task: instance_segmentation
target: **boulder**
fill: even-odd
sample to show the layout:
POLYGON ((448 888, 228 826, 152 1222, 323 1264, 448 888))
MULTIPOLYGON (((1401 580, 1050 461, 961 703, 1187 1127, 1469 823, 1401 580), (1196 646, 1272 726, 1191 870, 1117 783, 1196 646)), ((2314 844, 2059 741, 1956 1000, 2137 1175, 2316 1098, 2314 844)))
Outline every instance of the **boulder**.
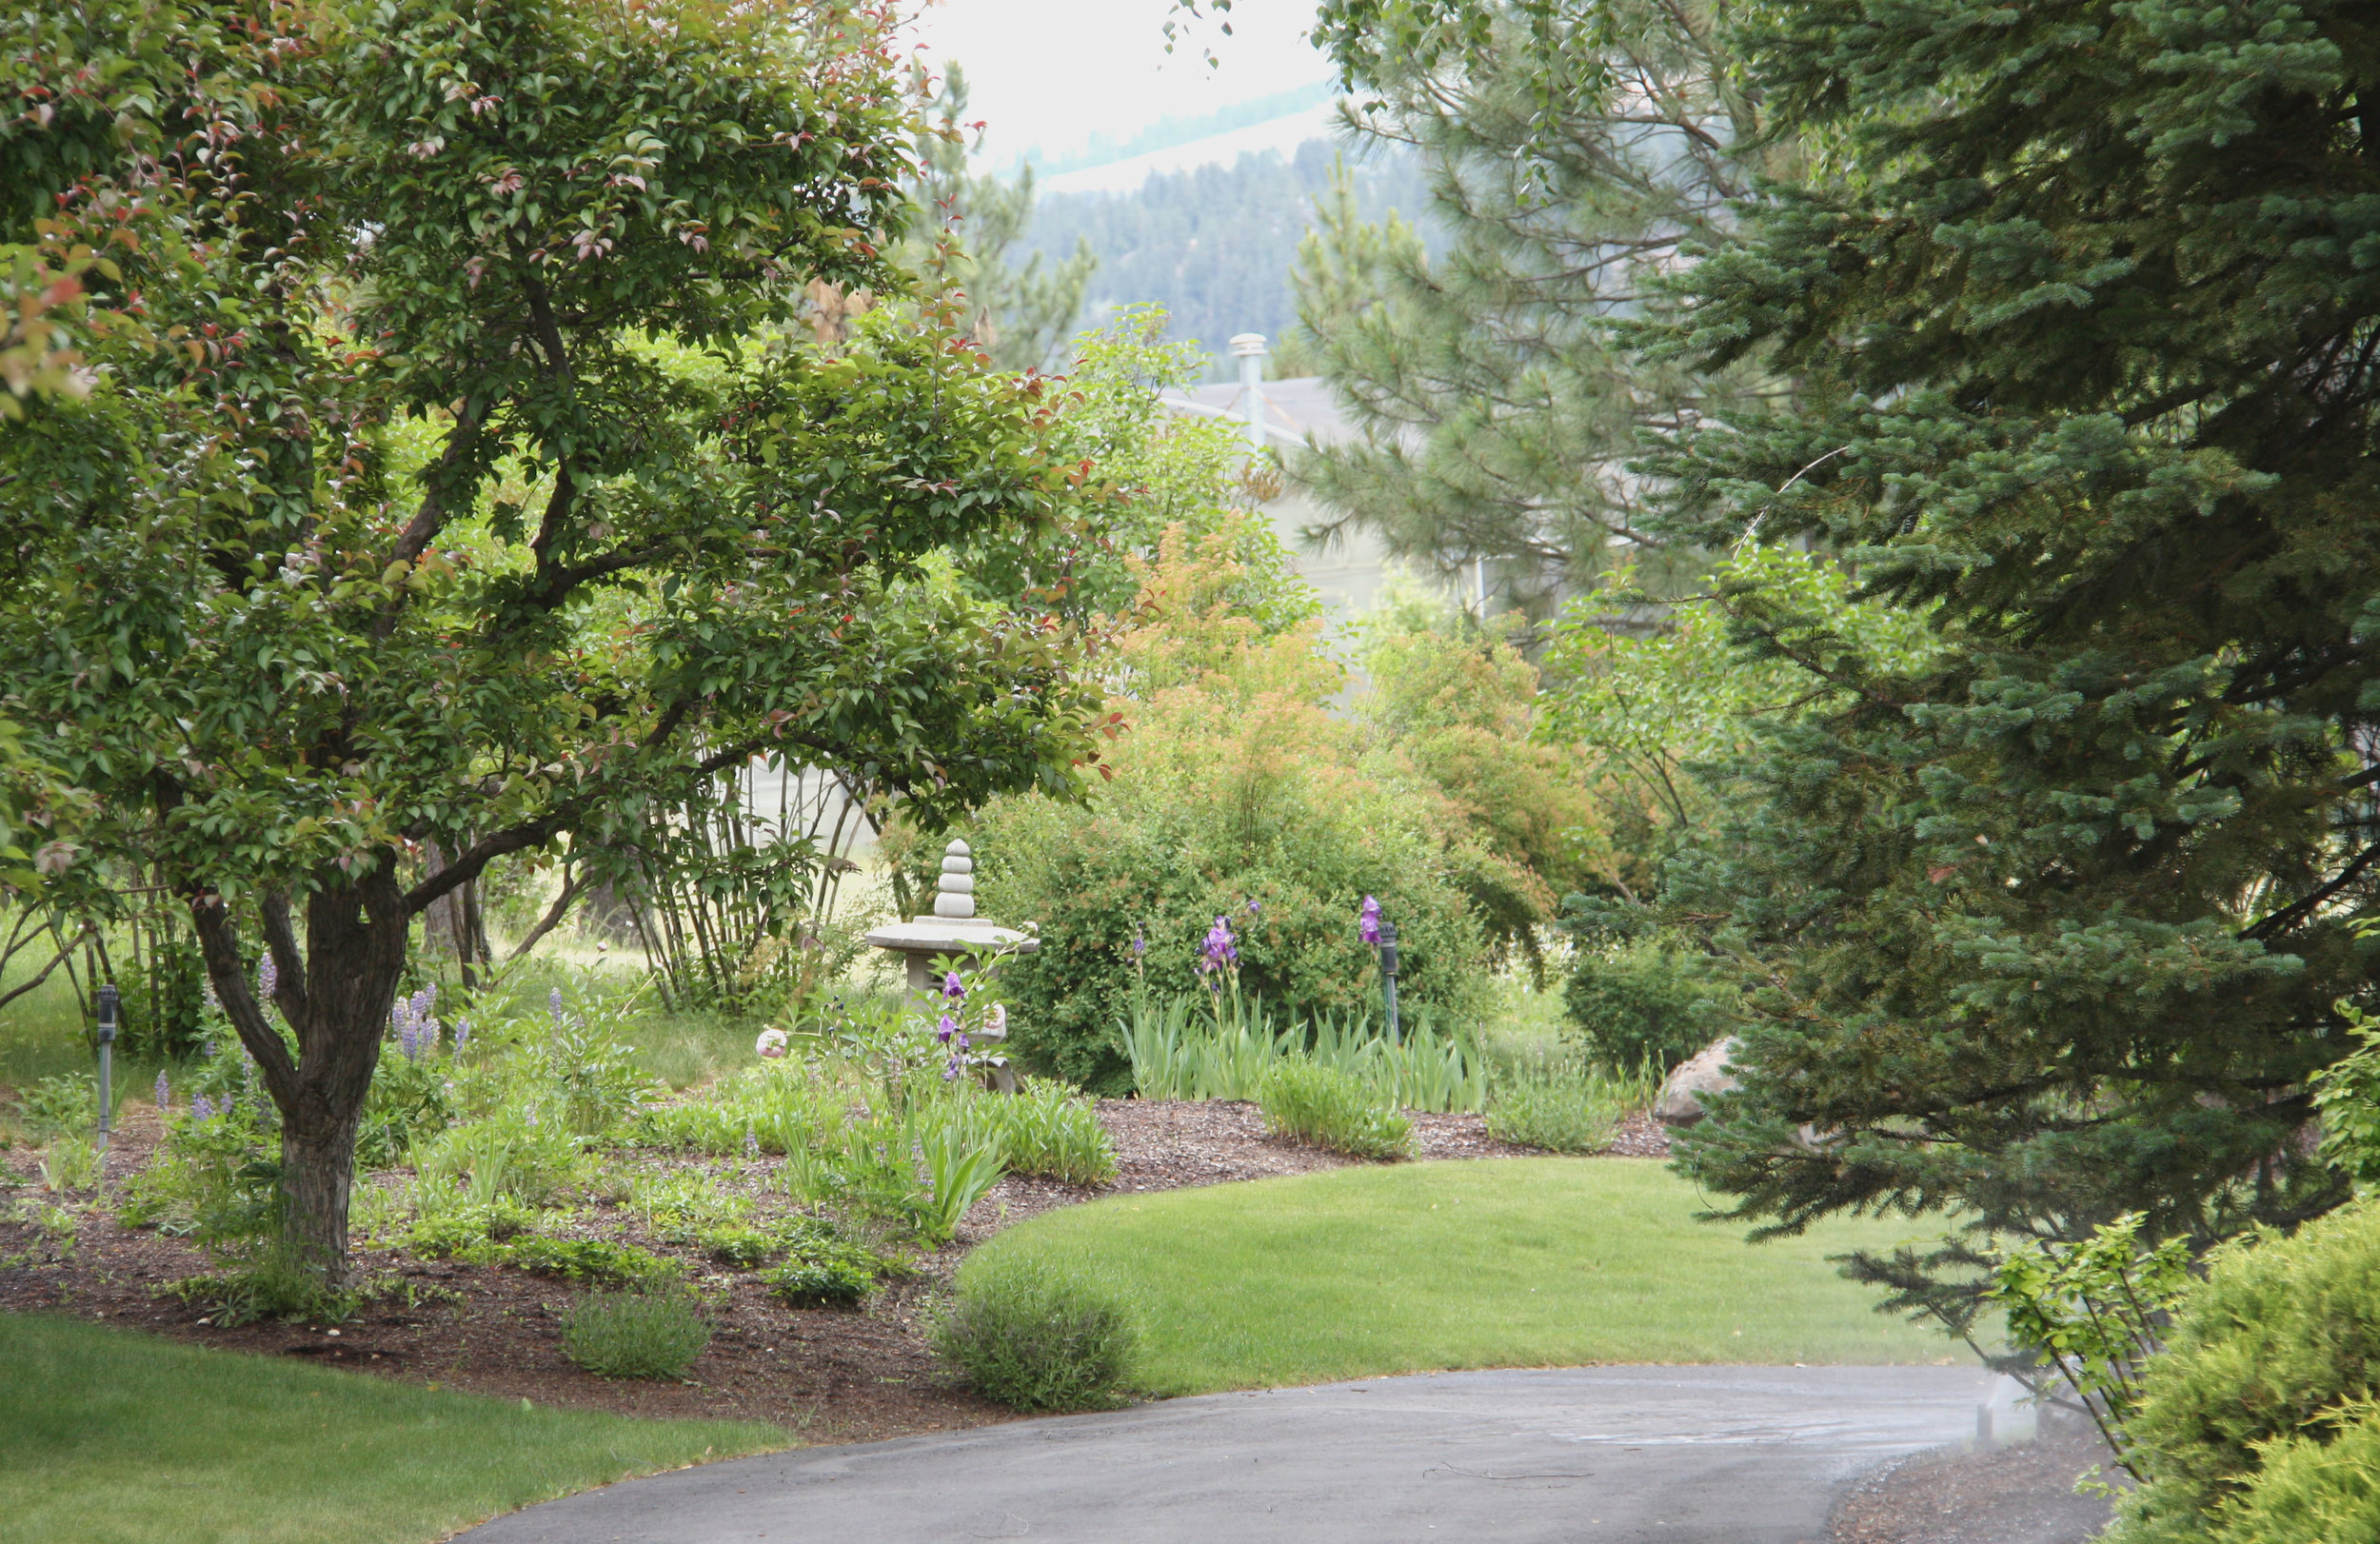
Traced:
POLYGON ((1737 1043, 1732 1037, 1714 1043, 1696 1056, 1674 1068, 1664 1084, 1655 1106, 1656 1117, 1666 1126, 1681 1128, 1695 1124, 1705 1117, 1698 1095, 1733 1090, 1740 1085, 1728 1069, 1728 1059, 1737 1043))

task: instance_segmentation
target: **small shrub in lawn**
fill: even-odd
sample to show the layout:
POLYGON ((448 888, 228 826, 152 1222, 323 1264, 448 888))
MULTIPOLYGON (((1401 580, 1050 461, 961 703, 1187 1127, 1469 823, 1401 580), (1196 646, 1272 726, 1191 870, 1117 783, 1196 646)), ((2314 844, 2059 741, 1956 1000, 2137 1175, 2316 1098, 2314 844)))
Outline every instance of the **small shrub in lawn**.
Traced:
POLYGON ((654 1283, 636 1289, 591 1293, 581 1298, 565 1321, 563 1337, 565 1352, 578 1366, 603 1376, 660 1379, 680 1378, 707 1346, 713 1334, 692 1293, 678 1285, 654 1283))
POLYGON ((934 1328, 937 1353, 987 1397, 1023 1412, 1052 1412, 1110 1408, 1121 1402, 1134 1376, 1140 1343, 1138 1315, 1121 1291, 1088 1274, 1022 1255, 1003 1254, 975 1258, 960 1273, 957 1298, 934 1328))
POLYGON ((1628 1090, 1588 1070, 1531 1066, 1497 1077, 1484 1116, 1487 1132, 1497 1139, 1565 1154, 1599 1153, 1608 1147, 1630 1102, 1628 1090))
POLYGON ((1353 1075, 1295 1059, 1281 1062, 1265 1075, 1257 1099, 1271 1132, 1359 1158, 1382 1159, 1407 1156, 1410 1147, 1411 1122, 1368 1084, 1353 1075))

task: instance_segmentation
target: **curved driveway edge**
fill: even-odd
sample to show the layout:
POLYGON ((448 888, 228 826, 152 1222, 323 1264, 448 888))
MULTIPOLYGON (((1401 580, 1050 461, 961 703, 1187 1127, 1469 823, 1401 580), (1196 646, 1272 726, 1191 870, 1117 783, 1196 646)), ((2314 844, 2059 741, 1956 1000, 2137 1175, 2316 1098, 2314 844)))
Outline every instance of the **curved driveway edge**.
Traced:
POLYGON ((1889 1458, 1968 1436, 1994 1380, 1974 1368, 1602 1367, 1441 1374, 1163 1401, 1112 1414, 1032 1420, 859 1446, 802 1449, 625 1482, 505 1516, 461 1535, 469 1544, 714 1544, 767 1538, 780 1544, 940 1544, 979 1539, 1026 1539, 1077 1544, 1383 1544, 1439 1539, 1473 1544, 1589 1544, 1650 1539, 1669 1544, 1817 1544, 1835 1495, 1853 1479, 1889 1458))

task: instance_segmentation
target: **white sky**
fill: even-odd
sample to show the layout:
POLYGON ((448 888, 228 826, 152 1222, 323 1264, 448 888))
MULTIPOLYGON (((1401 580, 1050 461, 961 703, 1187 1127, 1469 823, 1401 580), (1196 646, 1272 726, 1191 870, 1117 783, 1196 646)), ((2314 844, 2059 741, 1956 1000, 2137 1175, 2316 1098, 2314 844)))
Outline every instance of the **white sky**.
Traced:
POLYGON ((1330 77, 1329 62, 1302 37, 1314 15, 1313 0, 1240 0, 1230 17, 1234 35, 1223 37, 1212 17, 1190 23, 1169 56, 1162 30, 1170 0, 931 0, 913 28, 931 59, 958 59, 972 89, 969 120, 986 120, 985 155, 1001 163, 1034 148, 1055 156, 1080 147, 1095 130, 1124 138, 1164 117, 1197 115, 1330 77), (1210 49, 1221 63, 1211 69, 1204 58, 1210 49))

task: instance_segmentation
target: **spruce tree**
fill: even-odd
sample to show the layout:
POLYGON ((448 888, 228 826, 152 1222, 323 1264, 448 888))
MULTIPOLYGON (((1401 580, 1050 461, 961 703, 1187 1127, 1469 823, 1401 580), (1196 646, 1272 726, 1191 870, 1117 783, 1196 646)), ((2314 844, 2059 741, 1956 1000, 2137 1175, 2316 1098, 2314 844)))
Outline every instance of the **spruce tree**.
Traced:
POLYGON ((1434 219, 1449 239, 1434 258, 1412 224, 1362 222, 1343 188, 1322 203, 1298 269, 1302 353, 1316 360, 1362 438, 1293 455, 1291 467, 1343 526, 1372 529, 1394 555, 1448 573, 1485 556, 1497 586, 1521 604, 1594 575, 1614 544, 1647 548, 1645 484, 1626 468, 1644 431, 1674 433, 1756 389, 1760 372, 1741 365, 1712 374, 1676 363, 1648 367, 1614 342, 1608 323, 1644 305, 1654 276, 1677 264, 1685 244, 1721 239, 1768 145, 1746 160, 1759 114, 1734 79, 1711 5, 1609 0, 1561 18, 1553 55, 1532 46, 1534 20, 1520 6, 1480 6, 1484 46, 1476 52, 1382 48, 1350 54, 1365 93, 1348 114, 1366 143, 1411 146, 1427 166, 1434 219))
MULTIPOLYGON (((1741 819, 1672 871, 1668 907, 1742 966, 1741 1081, 1685 1143, 1685 1167, 1743 1217, 1784 1231, 1844 1210, 1953 1211, 1965 1232, 1934 1253, 1857 1260, 1854 1270, 1963 1326, 1975 1311, 1972 1266, 1993 1236, 2073 1238, 2119 1213, 2145 1212, 2151 1234, 2214 1239, 2257 1222, 2289 1226, 2344 1199, 2347 1183, 2313 1158, 2307 1079, 2348 1048, 2340 1000, 2370 1004, 2373 960, 2356 931, 2380 896, 2380 10, 2357 0, 1778 0, 1748 10, 1735 45, 1771 118, 1826 151, 1832 180, 1770 186, 1745 235, 1684 279, 1682 315, 1653 334, 1659 358, 1707 370, 1757 362, 1800 383, 1790 408, 1690 434, 1650 468, 1671 480, 1665 535, 1708 545, 1800 538, 1845 553, 1872 594, 1930 614, 1950 647, 1921 669, 1833 659, 1831 708, 1775 728, 1734 767, 1741 819)), ((1749 647, 1797 654, 1777 605, 1747 593, 1734 602, 1749 647)))

